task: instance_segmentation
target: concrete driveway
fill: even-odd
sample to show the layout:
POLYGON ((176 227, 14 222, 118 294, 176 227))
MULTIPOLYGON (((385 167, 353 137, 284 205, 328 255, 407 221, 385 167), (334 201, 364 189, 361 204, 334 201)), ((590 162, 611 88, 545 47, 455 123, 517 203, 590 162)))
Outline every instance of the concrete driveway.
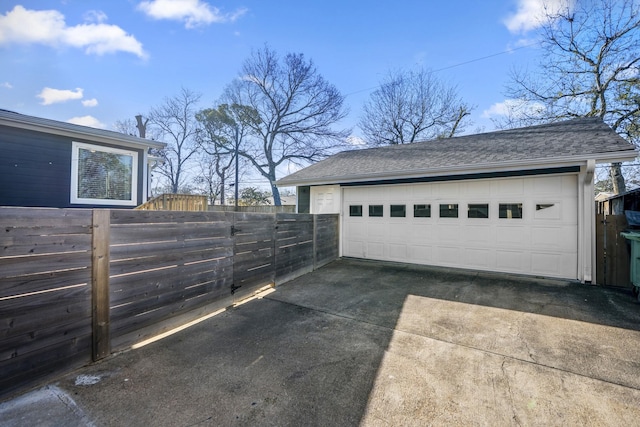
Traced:
POLYGON ((77 371, 42 389, 0 405, 2 425, 189 426, 258 425, 298 426, 499 425, 640 425, 640 306, 628 291, 567 282, 356 260, 340 260, 277 288, 275 292, 219 314, 174 335, 77 371))

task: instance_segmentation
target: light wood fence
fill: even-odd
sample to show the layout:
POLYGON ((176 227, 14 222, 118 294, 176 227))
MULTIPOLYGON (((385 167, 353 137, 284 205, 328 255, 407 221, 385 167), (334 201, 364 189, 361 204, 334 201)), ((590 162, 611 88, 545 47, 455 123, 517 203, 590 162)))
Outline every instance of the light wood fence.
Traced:
POLYGON ((276 214, 213 212, 0 208, 0 223, 2 227, 0 262, 0 395, 4 395, 127 348, 135 343, 227 306, 267 285, 281 283, 319 267, 338 257, 338 215, 276 214))
POLYGON ((238 207, 227 205, 209 205, 208 208, 209 211, 237 212, 271 213, 296 213, 296 206, 290 205, 275 206, 271 205, 249 206, 236 206, 238 207))
POLYGON ((206 195, 171 194, 167 193, 154 197, 143 204, 135 208, 137 210, 159 210, 182 211, 206 211, 207 207, 208 199, 206 195))

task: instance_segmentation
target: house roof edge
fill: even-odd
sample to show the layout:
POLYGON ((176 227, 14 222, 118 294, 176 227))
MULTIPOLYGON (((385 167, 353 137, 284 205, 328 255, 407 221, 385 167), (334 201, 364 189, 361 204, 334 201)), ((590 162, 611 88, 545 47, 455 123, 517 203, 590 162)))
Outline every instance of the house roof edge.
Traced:
POLYGON ((49 133, 71 137, 82 137, 106 143, 114 143, 142 148, 147 147, 160 149, 165 147, 166 143, 136 137, 113 131, 68 123, 55 120, 26 115, 19 113, 6 110, 0 109, 0 125, 49 133))

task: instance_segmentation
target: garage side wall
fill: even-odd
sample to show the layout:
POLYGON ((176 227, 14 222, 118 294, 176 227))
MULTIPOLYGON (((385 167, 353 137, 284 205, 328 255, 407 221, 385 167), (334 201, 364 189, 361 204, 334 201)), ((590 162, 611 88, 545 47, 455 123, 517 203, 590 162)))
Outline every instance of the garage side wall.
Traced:
POLYGON ((341 193, 339 185, 327 185, 325 186, 317 186, 311 187, 311 214, 339 214, 341 205, 341 193))

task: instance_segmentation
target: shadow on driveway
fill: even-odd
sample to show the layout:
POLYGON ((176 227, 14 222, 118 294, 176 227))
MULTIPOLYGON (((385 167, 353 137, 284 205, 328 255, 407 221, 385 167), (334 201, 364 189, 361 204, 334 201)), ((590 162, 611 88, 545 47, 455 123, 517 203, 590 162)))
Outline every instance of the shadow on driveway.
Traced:
POLYGON ((633 299, 630 291, 590 286, 565 281, 514 277, 456 270, 344 259, 278 287, 273 293, 220 314, 179 333, 135 350, 129 351, 66 376, 54 385, 56 393, 65 393, 83 413, 78 425, 116 426, 311 425, 522 425, 592 424, 603 425, 634 425, 640 418, 640 331, 640 305, 633 299))

